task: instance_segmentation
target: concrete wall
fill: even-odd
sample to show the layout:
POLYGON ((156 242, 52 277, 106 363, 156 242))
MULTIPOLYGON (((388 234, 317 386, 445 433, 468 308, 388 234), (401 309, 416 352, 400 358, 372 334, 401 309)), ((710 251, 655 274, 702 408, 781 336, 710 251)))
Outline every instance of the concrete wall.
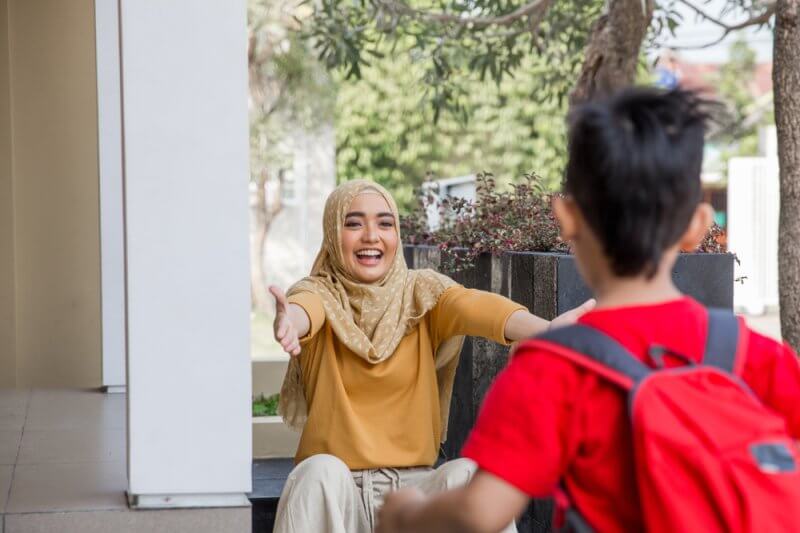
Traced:
POLYGON ((14 386, 16 379, 15 314, 14 266, 14 238, 13 193, 11 153, 10 104, 9 91, 10 79, 8 66, 9 54, 8 43, 7 0, 0 0, 0 387, 14 386))
MULTIPOLYGON (((9 229, 13 226, 15 298, 0 297, 3 316, 7 316, 14 300, 15 334, 0 329, 0 346, 6 355, 10 337, 15 337, 15 356, 0 359, 3 371, 9 367, 9 360, 16 360, 16 386, 41 386, 95 387, 100 385, 100 313, 97 139, 97 112, 94 33, 94 3, 90 0, 8 0, 2 4, 7 38, 0 45, 0 84, 11 88, 6 99, 0 86, 0 190, 9 191, 9 160, 13 168, 13 195, 0 194, 0 251, 8 251, 9 229), (2 157, 10 144, 3 137, 11 135, 11 157, 2 157), (9 203, 13 203, 13 222, 9 223, 9 203), (10 118, 3 113, 10 100, 10 118), (8 54, 2 53, 7 42, 8 54)), ((8 253, 2 253, 4 264, 0 263, 0 296, 8 294, 8 253)))

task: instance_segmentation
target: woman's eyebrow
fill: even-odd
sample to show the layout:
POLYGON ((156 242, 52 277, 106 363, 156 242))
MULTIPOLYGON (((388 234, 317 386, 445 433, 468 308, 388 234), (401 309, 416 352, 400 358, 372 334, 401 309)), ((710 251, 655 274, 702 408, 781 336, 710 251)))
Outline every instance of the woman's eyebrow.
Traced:
MULTIPOLYGON (((366 218, 366 213, 358 211, 353 211, 355 212, 350 212, 346 214, 345 218, 354 217, 361 217, 366 218)), ((378 218, 389 217, 394 217, 394 214, 390 212, 381 212, 376 215, 378 218)))

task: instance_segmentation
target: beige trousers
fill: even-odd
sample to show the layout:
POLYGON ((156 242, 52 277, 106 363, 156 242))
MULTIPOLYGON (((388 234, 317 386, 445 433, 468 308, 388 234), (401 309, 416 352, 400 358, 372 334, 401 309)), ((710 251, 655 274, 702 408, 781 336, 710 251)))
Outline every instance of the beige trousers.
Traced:
MULTIPOLYGON (((352 471, 336 456, 321 454, 310 457, 298 464, 289 475, 278 505, 274 533, 371 533, 374 529, 376 515, 386 493, 404 487, 416 487, 429 494, 465 485, 476 471, 475 463, 467 459, 459 459, 448 462, 436 469, 426 467, 406 468, 386 468, 352 471)), ((517 533, 515 523, 504 529, 502 533, 517 533)))

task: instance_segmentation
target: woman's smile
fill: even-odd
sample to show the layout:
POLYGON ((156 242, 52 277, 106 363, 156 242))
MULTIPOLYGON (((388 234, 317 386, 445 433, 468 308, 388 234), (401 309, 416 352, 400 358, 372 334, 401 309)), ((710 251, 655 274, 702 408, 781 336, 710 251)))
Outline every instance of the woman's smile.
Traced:
POLYGON ((365 248, 355 252, 356 257, 359 264, 369 267, 374 267, 380 265, 384 255, 381 250, 374 248, 365 248))

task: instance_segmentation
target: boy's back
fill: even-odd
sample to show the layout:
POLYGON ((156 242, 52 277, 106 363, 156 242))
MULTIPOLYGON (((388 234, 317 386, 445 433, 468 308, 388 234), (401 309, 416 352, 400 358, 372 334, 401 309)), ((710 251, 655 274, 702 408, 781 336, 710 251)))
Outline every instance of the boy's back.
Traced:
MULTIPOLYGON (((636 531, 642 529, 642 518, 636 489, 630 421, 624 392, 598 375, 583 369, 558 356, 522 345, 507 369, 499 376, 487 397, 475 428, 464 449, 464 455, 476 461, 480 468, 510 483, 532 497, 549 497, 560 482, 564 485, 573 503, 597 531, 636 531)), ((651 367, 647 354, 650 345, 659 344, 696 361, 702 360, 706 339, 707 312, 703 306, 688 297, 650 305, 602 309, 587 314, 579 321, 609 335, 651 367)), ((792 435, 800 438, 800 368, 792 349, 749 330, 744 337, 742 377, 763 403, 783 416, 792 435)), ((667 366, 683 364, 667 358, 667 366)))

